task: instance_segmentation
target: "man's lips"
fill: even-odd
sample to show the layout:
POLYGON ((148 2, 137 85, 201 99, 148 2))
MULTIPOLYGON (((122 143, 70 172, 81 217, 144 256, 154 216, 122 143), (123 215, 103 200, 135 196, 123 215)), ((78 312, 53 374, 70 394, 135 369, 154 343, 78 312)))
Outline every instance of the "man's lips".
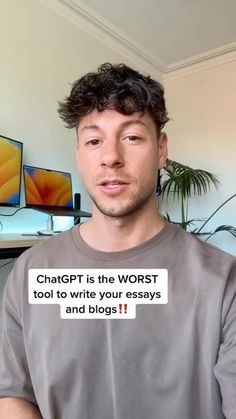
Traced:
POLYGON ((109 195, 110 196, 116 196, 122 193, 126 190, 127 186, 129 183, 125 181, 123 179, 115 178, 111 179, 106 178, 108 179, 103 179, 98 182, 99 189, 100 187, 102 191, 102 192, 109 195))
POLYGON ((102 179, 104 180, 100 181, 98 185, 101 186, 111 187, 113 186, 124 185, 128 184, 128 183, 121 179, 102 179))

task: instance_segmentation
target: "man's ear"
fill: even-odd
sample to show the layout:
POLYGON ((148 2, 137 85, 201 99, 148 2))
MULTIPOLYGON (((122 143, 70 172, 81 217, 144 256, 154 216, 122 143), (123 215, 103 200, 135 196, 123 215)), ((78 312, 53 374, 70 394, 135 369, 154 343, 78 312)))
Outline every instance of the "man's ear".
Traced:
POLYGON ((166 133, 165 132, 161 132, 161 133, 158 140, 158 151, 159 169, 160 169, 164 168, 166 164, 166 161, 168 157, 168 146, 167 148, 168 142, 168 137, 166 133))

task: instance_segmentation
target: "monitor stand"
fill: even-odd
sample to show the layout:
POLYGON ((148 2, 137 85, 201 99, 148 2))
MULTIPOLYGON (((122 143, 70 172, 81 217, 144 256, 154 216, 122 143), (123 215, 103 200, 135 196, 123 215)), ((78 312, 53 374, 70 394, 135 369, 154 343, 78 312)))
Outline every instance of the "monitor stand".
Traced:
POLYGON ((48 215, 47 225, 47 229, 44 230, 40 230, 36 232, 40 235, 50 236, 54 234, 54 228, 53 215, 51 214, 48 215))

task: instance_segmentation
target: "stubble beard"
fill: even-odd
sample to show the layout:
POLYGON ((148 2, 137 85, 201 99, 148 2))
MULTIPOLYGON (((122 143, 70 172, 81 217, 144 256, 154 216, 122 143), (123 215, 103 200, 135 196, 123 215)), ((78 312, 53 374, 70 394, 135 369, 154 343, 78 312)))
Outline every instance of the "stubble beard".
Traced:
POLYGON ((99 201, 93 194, 88 191, 90 197, 97 208, 104 216, 118 219, 123 218, 127 218, 143 210, 150 200, 153 195, 155 191, 155 186, 151 189, 147 190, 139 191, 139 193, 134 193, 127 201, 127 198, 123 204, 121 196, 117 201, 114 197, 113 204, 106 205, 99 201))

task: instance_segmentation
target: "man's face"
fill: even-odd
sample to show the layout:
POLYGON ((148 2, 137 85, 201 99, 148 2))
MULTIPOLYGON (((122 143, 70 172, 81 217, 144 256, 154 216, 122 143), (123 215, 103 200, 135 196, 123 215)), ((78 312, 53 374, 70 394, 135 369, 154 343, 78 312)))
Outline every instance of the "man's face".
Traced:
POLYGON ((95 111, 82 118, 78 128, 77 161, 85 185, 89 194, 98 210, 106 216, 115 217, 124 217, 141 209, 155 194, 158 169, 164 166, 167 156, 167 138, 163 133, 158 140, 155 124, 149 114, 142 116, 137 113, 130 115, 124 115, 114 110, 106 110, 101 112, 95 111))

